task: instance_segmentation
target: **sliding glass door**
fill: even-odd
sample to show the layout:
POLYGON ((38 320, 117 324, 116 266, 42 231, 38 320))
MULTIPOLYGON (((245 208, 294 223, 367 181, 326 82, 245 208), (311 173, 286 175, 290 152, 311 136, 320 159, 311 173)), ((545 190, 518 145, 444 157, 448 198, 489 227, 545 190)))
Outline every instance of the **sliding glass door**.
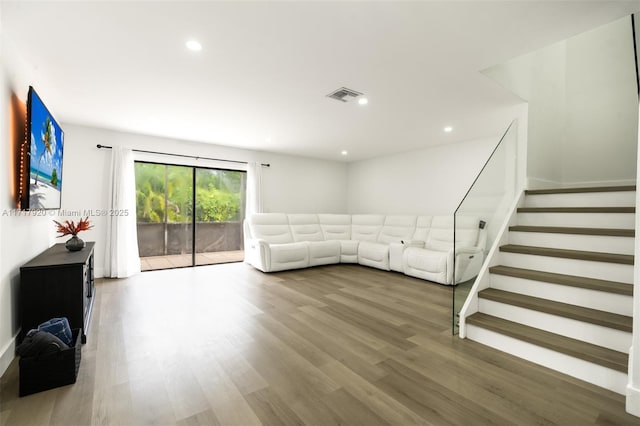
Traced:
POLYGON ((135 162, 137 194, 137 225, 139 250, 143 270, 149 270, 242 261, 244 256, 242 248, 242 221, 244 217, 244 209, 246 172, 142 162, 135 162))
POLYGON ((243 242, 242 223, 244 216, 245 184, 245 172, 214 169, 196 168, 195 173, 195 236, 195 265, 203 265, 239 261, 243 260, 242 244, 243 242))

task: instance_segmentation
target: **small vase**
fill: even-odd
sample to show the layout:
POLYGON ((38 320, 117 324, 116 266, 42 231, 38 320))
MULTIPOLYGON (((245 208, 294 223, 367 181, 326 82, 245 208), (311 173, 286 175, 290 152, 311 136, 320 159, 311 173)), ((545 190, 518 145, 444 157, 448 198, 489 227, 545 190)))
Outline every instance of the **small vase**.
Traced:
POLYGON ((66 241, 65 246, 67 250, 72 251, 79 251, 83 249, 85 247, 86 243, 81 239, 76 236, 78 235, 73 235, 70 239, 66 241))

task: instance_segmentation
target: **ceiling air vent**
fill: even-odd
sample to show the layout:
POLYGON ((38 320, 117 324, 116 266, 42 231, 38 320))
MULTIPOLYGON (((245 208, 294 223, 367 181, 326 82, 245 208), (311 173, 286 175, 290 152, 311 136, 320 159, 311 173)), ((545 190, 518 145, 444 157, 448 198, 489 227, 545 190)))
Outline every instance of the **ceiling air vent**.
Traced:
POLYGON ((356 98, 362 95, 362 93, 343 87, 327 95, 327 97, 344 102, 348 102, 352 98, 356 98))

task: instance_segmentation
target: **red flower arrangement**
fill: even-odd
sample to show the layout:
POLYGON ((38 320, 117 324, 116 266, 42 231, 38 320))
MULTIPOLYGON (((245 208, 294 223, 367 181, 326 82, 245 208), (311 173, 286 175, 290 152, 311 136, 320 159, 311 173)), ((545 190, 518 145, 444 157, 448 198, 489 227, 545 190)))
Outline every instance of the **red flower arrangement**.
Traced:
POLYGON ((76 236, 79 232, 91 229, 94 226, 90 224, 87 216, 87 218, 79 220, 77 224, 72 221, 67 220, 64 224, 54 220, 53 222, 58 226, 56 230, 60 235, 57 237, 62 237, 67 235, 71 235, 76 236))

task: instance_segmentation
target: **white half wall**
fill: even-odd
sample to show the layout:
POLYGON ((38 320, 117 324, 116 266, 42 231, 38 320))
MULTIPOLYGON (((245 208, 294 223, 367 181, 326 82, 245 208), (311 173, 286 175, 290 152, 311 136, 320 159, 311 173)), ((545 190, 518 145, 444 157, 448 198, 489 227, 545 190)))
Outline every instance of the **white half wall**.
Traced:
POLYGON ((638 117, 638 108, 632 33, 630 17, 622 19, 487 69, 483 73, 529 102, 528 145, 528 168, 529 187, 612 185, 635 183, 638 117))
POLYGON ((638 103, 632 31, 630 17, 622 19, 567 40, 566 49, 566 135, 562 156, 563 183, 635 183, 638 124, 638 103))
MULTIPOLYGON (((105 251, 106 221, 104 217, 94 215, 97 211, 107 208, 109 169, 111 149, 97 149, 96 144, 111 146, 123 145, 134 149, 243 161, 268 163, 272 166, 263 168, 263 196, 265 212, 307 213, 312 212, 346 213, 347 207, 347 163, 337 162, 238 149, 208 144, 182 141, 152 136, 134 134, 63 123, 62 127, 65 131, 65 153, 63 169, 63 182, 61 219, 77 219, 89 212, 94 213, 90 219, 95 228, 82 234, 83 239, 96 242, 96 276, 103 276, 105 251)), ((245 170, 247 166, 240 164, 215 162, 168 156, 136 153, 136 159, 163 163, 245 170)))

